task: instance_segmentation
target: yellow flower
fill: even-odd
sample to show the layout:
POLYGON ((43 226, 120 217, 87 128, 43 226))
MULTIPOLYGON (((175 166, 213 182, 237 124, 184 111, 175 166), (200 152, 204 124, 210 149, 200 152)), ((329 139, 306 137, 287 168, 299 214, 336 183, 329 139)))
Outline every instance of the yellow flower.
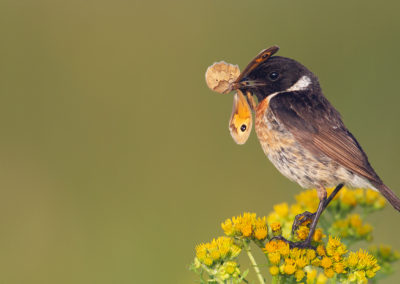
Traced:
POLYGON ((380 195, 378 199, 375 203, 374 206, 376 209, 380 209, 384 207, 386 205, 386 201, 385 198, 384 198, 381 196, 380 195))
POLYGON ((289 208, 287 203, 280 203, 282 204, 278 204, 273 207, 275 212, 281 217, 284 218, 288 215, 289 211, 289 208))
POLYGON ((312 269, 308 271, 307 272, 307 283, 312 284, 310 283, 314 283, 315 280, 317 275, 317 271, 316 269, 312 269))
POLYGON ((364 189, 356 189, 354 190, 353 190, 355 198, 356 198, 357 202, 358 202, 362 203, 364 198, 364 189))
POLYGON ((302 192, 295 197, 298 204, 302 206, 306 211, 314 212, 317 210, 319 201, 316 190, 307 190, 302 192))
POLYGON ((327 276, 329 278, 335 277, 334 276, 335 273, 334 273, 333 269, 329 268, 330 269, 325 269, 324 272, 325 276, 327 276))
POLYGON ((267 236, 267 231, 266 227, 259 227, 258 229, 257 227, 254 233, 255 238, 259 240, 264 240, 267 236))
POLYGON ((278 222, 274 222, 270 224, 270 226, 273 232, 276 233, 274 232, 279 232, 281 229, 281 224, 278 222))
POLYGON ((196 256, 198 260, 208 266, 210 266, 215 263, 221 260, 225 260, 227 257, 234 258, 238 256, 241 250, 239 247, 234 244, 232 239, 227 237, 221 237, 214 239, 208 243, 203 243, 196 246, 196 256))
POLYGON ((337 262, 339 263, 335 263, 334 266, 334 271, 339 274, 345 272, 344 270, 345 268, 344 264, 341 262, 337 262))
POLYGON ((331 259, 336 262, 339 262, 341 259, 341 255, 340 254, 336 252, 336 253, 333 254, 333 256, 331 256, 331 259))
POLYGON ((361 236, 363 236, 367 235, 372 232, 373 228, 370 224, 366 224, 361 227, 357 228, 357 234, 361 236))
POLYGON ((222 229, 223 229, 225 234, 229 236, 233 236, 235 232, 233 224, 231 220, 232 219, 227 219, 226 221, 221 224, 222 229))
POLYGON ((350 217, 350 222, 351 226, 356 227, 360 227, 362 225, 362 221, 360 215, 358 214, 352 214, 350 217))
POLYGON ((311 261, 311 265, 316 266, 316 267, 320 266, 321 260, 318 258, 316 258, 311 261))
POLYGON ((274 240, 272 241, 267 242, 264 249, 263 248, 264 252, 268 253, 272 253, 277 251, 278 249, 278 245, 277 241, 274 240))
POLYGON ((320 263, 321 267, 322 267, 326 269, 332 266, 332 261, 329 257, 325 256, 324 256, 321 261, 321 265, 320 263))
POLYGON ((251 224, 243 224, 243 226, 241 228, 241 232, 244 237, 248 237, 251 236, 252 232, 252 228, 251 224))
POLYGON ((379 251, 382 257, 385 258, 389 257, 391 253, 392 250, 390 246, 380 245, 379 247, 379 251))
POLYGON ((291 241, 305 240, 309 233, 308 220, 304 221, 296 231, 295 237, 291 235, 291 229, 295 215, 307 210, 312 212, 318 204, 317 194, 314 190, 306 191, 296 196, 297 203, 291 206, 286 203, 274 205, 274 211, 268 217, 269 223, 267 224, 266 217, 259 217, 254 213, 247 212, 222 222, 221 226, 227 236, 214 239, 208 243, 203 243, 196 246, 196 256, 191 269, 208 273, 208 279, 218 279, 218 281, 235 280, 241 277, 238 264, 234 260, 239 256, 241 249, 236 243, 246 244, 252 241, 259 245, 265 241, 265 246, 263 250, 268 260, 270 275, 277 275, 284 280, 295 281, 310 284, 325 283, 330 278, 348 283, 367 283, 367 278, 374 278, 381 268, 378 263, 377 258, 386 266, 390 267, 391 263, 399 257, 390 248, 382 247, 377 247, 370 253, 361 249, 355 252, 348 252, 346 246, 337 236, 343 237, 344 242, 362 240, 368 240, 371 236, 372 226, 364 222, 359 214, 348 214, 347 217, 340 217, 349 213, 352 206, 362 204, 367 213, 375 210, 381 196, 373 191, 356 190, 352 191, 345 188, 337 196, 329 211, 325 226, 334 223, 328 230, 333 236, 326 237, 320 228, 315 231, 312 239, 314 244, 318 244, 316 250, 308 249, 290 248, 289 243, 278 238, 271 241, 267 239, 269 227, 271 237, 280 235, 291 241))
POLYGON ((285 241, 279 240, 277 241, 278 249, 278 250, 282 256, 286 256, 289 255, 290 251, 290 249, 289 244, 284 242, 285 241))
POLYGON ((300 226, 296 233, 298 238, 301 240, 305 240, 308 236, 309 232, 309 228, 306 226, 300 226))
POLYGON ((353 268, 357 265, 358 261, 358 257, 357 254, 358 253, 352 252, 351 251, 347 259, 347 265, 352 268, 353 268))
POLYGON ((225 244, 220 244, 219 249, 218 247, 219 253, 221 258, 225 258, 228 254, 232 248, 232 247, 236 245, 231 244, 223 243, 225 244))
POLYGON ((323 256, 326 255, 325 249, 323 245, 319 245, 316 250, 316 251, 319 256, 323 256))
POLYGON ((253 225, 254 223, 255 227, 259 227, 259 228, 263 227, 263 228, 265 227, 266 229, 266 218, 264 215, 261 219, 261 217, 254 218, 253 225))
POLYGON ((303 253, 303 249, 295 248, 294 248, 290 250, 289 254, 290 258, 295 259, 300 258, 303 253))
POLYGON ((343 205, 344 204, 353 207, 358 204, 357 203, 356 197, 353 191, 348 189, 349 188, 343 187, 341 191, 340 192, 340 199, 343 205))
POLYGON ((277 275, 278 273, 279 275, 279 268, 276 266, 271 266, 269 269, 270 274, 273 276, 277 275))
POLYGON ((220 256, 221 258, 221 253, 217 250, 212 250, 210 253, 210 257, 215 261, 219 260, 220 256))
POLYGON ((379 198, 379 194, 378 192, 371 189, 367 189, 365 193, 365 200, 366 204, 370 205, 374 204, 377 199, 379 198))
POLYGON ((325 235, 323 233, 322 229, 319 228, 315 230, 313 238, 314 241, 319 242, 321 241, 323 237, 325 237, 325 235))
POLYGON ((376 273, 380 268, 375 257, 371 255, 366 251, 365 251, 361 249, 359 251, 355 252, 350 252, 348 257, 347 258, 347 264, 350 268, 355 269, 357 270, 355 275, 353 276, 355 277, 361 281, 364 281, 366 271, 370 270, 369 275, 373 275, 373 273, 376 273), (364 275, 364 277, 361 276, 364 275))
POLYGON ((358 280, 357 283, 367 283, 368 281, 365 274, 365 271, 361 270, 357 270, 359 271, 355 271, 354 274, 357 280, 358 280))
POLYGON ((296 259, 296 266, 299 268, 304 268, 308 263, 308 262, 304 257, 300 257, 296 259))
POLYGON ((291 204, 290 210, 291 214, 293 214, 295 216, 299 214, 303 213, 304 210, 303 210, 301 205, 297 204, 293 204, 292 206, 291 204))
POLYGON ((212 258, 208 257, 206 257, 203 261, 204 264, 208 266, 210 266, 214 263, 213 262, 212 258))
POLYGON ((376 274, 377 273, 372 270, 367 270, 366 272, 366 276, 369 278, 373 278, 376 274))
POLYGON ((316 252, 312 249, 307 249, 306 256, 309 261, 313 260, 316 256, 316 252))
POLYGON ((357 268, 360 269, 369 268, 374 266, 377 264, 377 260, 371 255, 368 252, 361 249, 357 252, 358 263, 357 268))
POLYGON ((295 273, 296 269, 295 265, 289 264, 285 264, 284 269, 284 273, 289 275, 293 275, 291 274, 295 273))
POLYGON ((305 272, 302 270, 297 270, 295 273, 295 277, 297 282, 300 282, 305 276, 305 272))
POLYGON ((241 236, 246 238, 253 237, 263 241, 267 235, 267 231, 266 218, 265 216, 261 218, 256 216, 255 213, 244 212, 242 215, 225 220, 221 225, 221 226, 227 236, 241 236))
POLYGON ((195 249, 196 251, 196 257, 201 261, 205 260, 204 259, 207 255, 207 248, 206 244, 202 244, 204 243, 197 245, 195 249))
POLYGON ((227 273, 232 275, 236 270, 237 266, 237 263, 236 262, 228 261, 230 262, 226 262, 225 266, 225 270, 227 273))
POLYGON ((336 253, 342 255, 348 252, 345 245, 341 243, 339 238, 335 237, 333 239, 330 235, 329 238, 326 248, 326 251, 329 256, 333 256, 336 253))
POLYGON ((320 284, 324 284, 326 283, 328 279, 324 274, 320 273, 317 278, 317 282, 315 283, 320 284))
POLYGON ((280 258, 281 260, 280 253, 278 252, 268 253, 268 258, 271 263, 276 265, 280 263, 280 258))

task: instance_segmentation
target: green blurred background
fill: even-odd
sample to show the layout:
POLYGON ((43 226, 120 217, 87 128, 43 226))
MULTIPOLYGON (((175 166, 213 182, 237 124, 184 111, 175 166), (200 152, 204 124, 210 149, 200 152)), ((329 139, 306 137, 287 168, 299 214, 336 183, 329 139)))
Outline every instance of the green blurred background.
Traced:
MULTIPOLYGON (((377 171, 388 185, 400 194, 399 166, 400 156, 399 102, 400 24, 398 1, 251 1, 217 0, 195 1, 114 1, 0 0, 0 194, 0 283, 193 283, 196 277, 187 269, 194 256, 194 246, 221 234, 220 221, 247 210, 268 215, 274 204, 285 201, 291 202, 301 188, 280 175, 263 154, 254 133, 245 146, 235 145, 227 128, 233 97, 212 93, 204 83, 205 69, 215 61, 223 60, 239 64, 242 69, 262 49, 277 43, 281 48, 279 54, 297 59, 318 74, 325 94, 341 112, 346 124, 360 141, 377 171)), ((400 215, 388 207, 370 220, 376 227, 375 240, 400 248, 400 215)), ((396 283, 395 275, 384 283, 396 283)))

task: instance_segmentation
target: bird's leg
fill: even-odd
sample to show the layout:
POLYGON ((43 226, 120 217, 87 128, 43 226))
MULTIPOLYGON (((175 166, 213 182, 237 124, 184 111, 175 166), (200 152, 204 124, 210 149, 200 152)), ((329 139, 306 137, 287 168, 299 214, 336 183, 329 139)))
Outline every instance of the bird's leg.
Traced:
POLYGON ((314 216, 311 224, 309 233, 305 241, 295 242, 289 245, 291 246, 289 247, 306 248, 313 248, 312 244, 311 246, 311 241, 315 231, 319 218, 323 211, 325 202, 327 200, 326 195, 326 190, 325 192, 325 196, 321 199, 320 200, 317 211, 313 214, 314 216))
MULTIPOLYGON (((293 247, 299 247, 303 248, 307 247, 311 247, 311 241, 315 232, 317 224, 322 213, 344 185, 345 184, 339 184, 330 195, 327 199, 327 194, 325 188, 321 188, 317 190, 320 201, 316 212, 312 214, 308 212, 307 211, 302 214, 297 215, 295 221, 295 222, 299 219, 302 221, 300 224, 304 222, 305 221, 299 218, 301 217, 308 216, 312 218, 310 229, 308 236, 306 240, 302 242, 297 242, 292 244, 293 247), (297 216, 300 216, 298 219, 297 216), (307 213, 309 214, 304 214, 307 213)), ((295 223, 294 222, 293 226, 295 225, 295 223)), ((292 228, 292 233, 293 231, 293 227, 292 228)))
POLYGON ((342 183, 338 185, 337 185, 333 192, 330 195, 326 200, 325 203, 324 207, 326 208, 333 199, 342 188, 345 185, 342 183))
MULTIPOLYGON (((317 213, 311 213, 307 211, 304 212, 295 216, 295 219, 292 226, 292 234, 296 233, 295 232, 299 227, 299 226, 307 221, 313 222, 312 221, 317 213)), ((345 185, 342 183, 338 185, 337 185, 333 192, 330 195, 326 200, 324 204, 324 209, 327 208, 327 207, 333 199, 342 188, 345 185)))

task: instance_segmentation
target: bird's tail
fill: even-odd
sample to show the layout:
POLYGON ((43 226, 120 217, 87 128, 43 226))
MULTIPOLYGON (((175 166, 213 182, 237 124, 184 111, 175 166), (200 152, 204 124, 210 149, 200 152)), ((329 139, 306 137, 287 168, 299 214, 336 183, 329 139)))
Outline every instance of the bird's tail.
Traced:
POLYGON ((392 190, 382 183, 378 184, 375 184, 380 193, 385 197, 394 208, 398 211, 400 211, 400 198, 396 196, 394 192, 392 190))

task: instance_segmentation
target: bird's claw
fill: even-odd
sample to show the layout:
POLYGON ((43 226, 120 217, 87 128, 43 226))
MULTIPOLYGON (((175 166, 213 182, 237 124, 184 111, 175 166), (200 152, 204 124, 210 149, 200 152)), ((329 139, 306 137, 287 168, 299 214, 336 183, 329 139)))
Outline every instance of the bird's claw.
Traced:
POLYGON ((307 211, 306 211, 301 214, 296 215, 295 219, 292 225, 292 234, 296 233, 295 232, 299 227, 299 226, 308 221, 312 222, 315 216, 315 213, 311 213, 307 211))
POLYGON ((312 244, 311 246, 311 242, 306 240, 307 241, 297 242, 291 242, 289 245, 292 250, 292 248, 307 249, 311 249, 316 250, 316 246, 315 248, 312 244))
POLYGON ((306 240, 301 242, 293 242, 288 240, 282 236, 276 236, 272 238, 271 239, 270 241, 276 240, 280 240, 285 242, 285 243, 289 244, 290 249, 296 248, 303 249, 317 249, 313 246, 312 246, 310 241, 306 240))
POLYGON ((289 243, 290 245, 291 241, 287 240, 287 239, 280 235, 272 237, 270 241, 279 240, 286 242, 284 243, 289 243))

